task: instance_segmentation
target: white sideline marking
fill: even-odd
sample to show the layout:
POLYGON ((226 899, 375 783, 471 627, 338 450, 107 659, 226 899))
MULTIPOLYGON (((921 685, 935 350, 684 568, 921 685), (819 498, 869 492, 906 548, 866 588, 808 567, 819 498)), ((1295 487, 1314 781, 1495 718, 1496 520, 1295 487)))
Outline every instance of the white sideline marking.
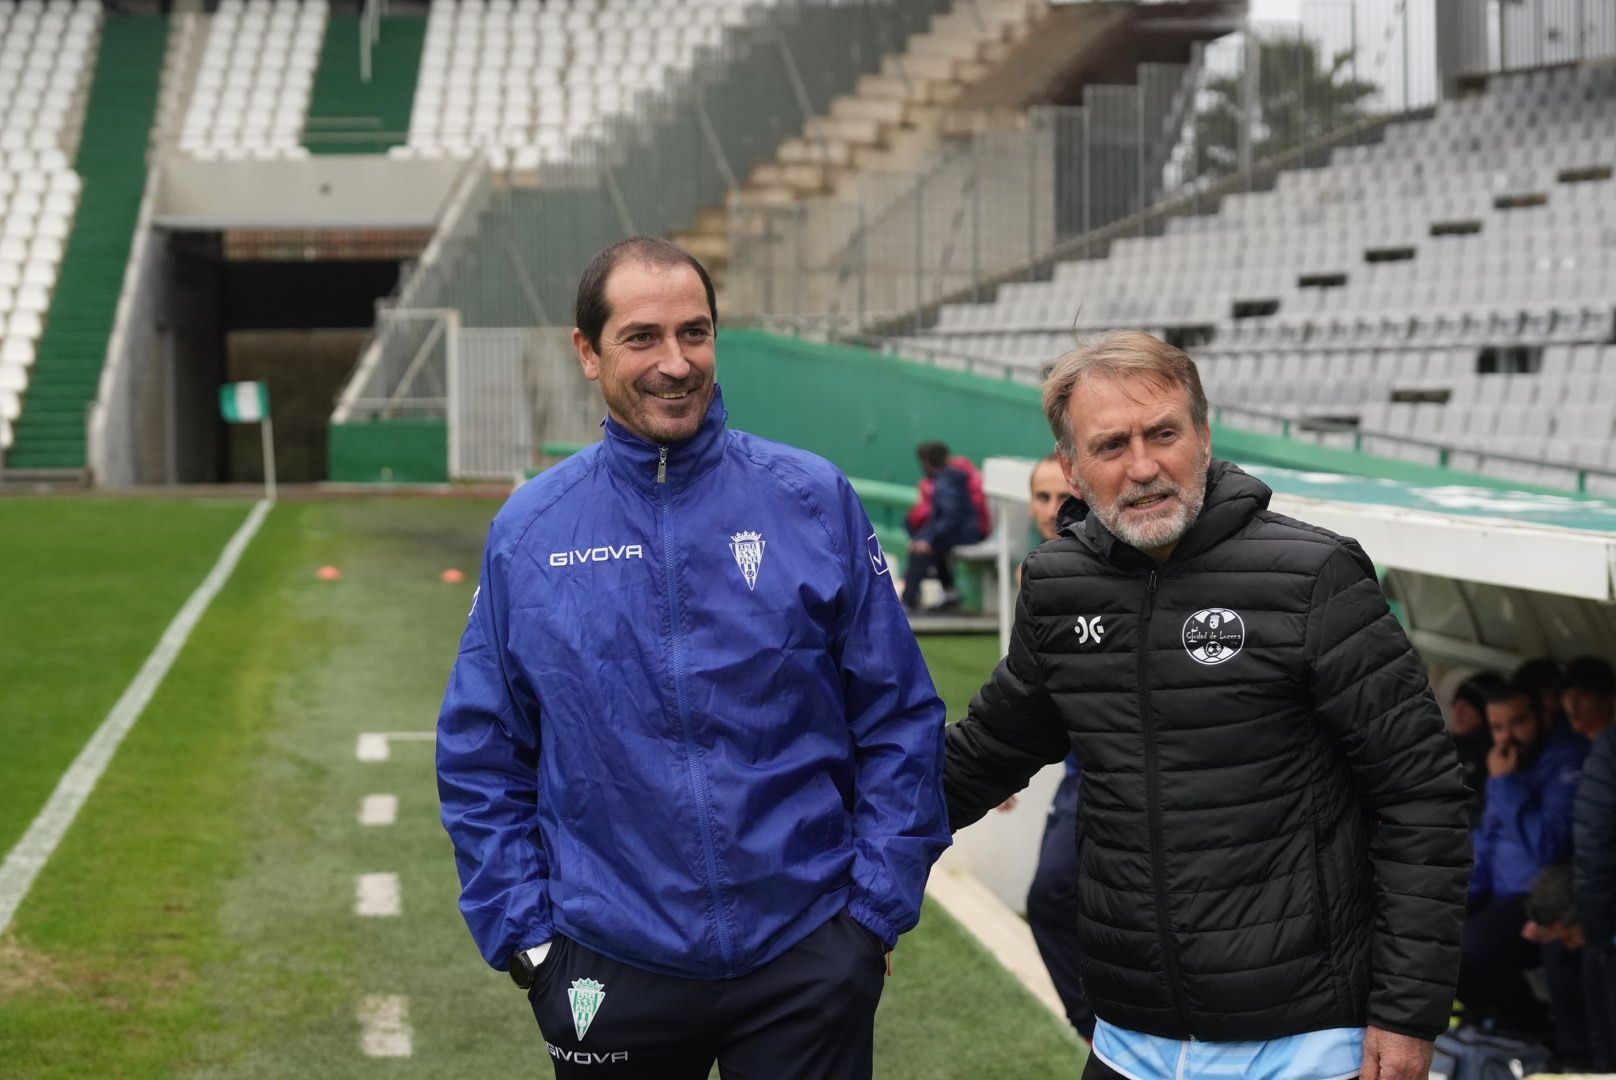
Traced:
POLYGON ((359 824, 366 826, 389 826, 395 823, 398 803, 397 796, 390 794, 373 794, 364 796, 359 814, 359 824))
POLYGON ((436 731, 413 732, 395 732, 363 733, 358 736, 356 747, 356 758, 362 762, 376 762, 390 760, 390 743, 394 741, 433 741, 436 737, 436 731))
POLYGON ((375 917, 397 916, 401 914, 401 888, 398 874, 390 872, 360 874, 356 880, 355 913, 360 916, 375 917))
POLYGON ((390 753, 389 743, 385 735, 367 733, 359 735, 356 748, 357 759, 362 762, 371 762, 388 760, 390 753))
POLYGON ((401 995, 367 995, 356 1012, 361 1029, 361 1043, 364 1055, 371 1057, 410 1057, 413 1053, 412 1032, 408 1017, 408 997, 401 995))
POLYGON ((25 896, 88 798, 115 753, 172 666, 208 606, 229 579, 246 548, 259 529, 273 503, 266 499, 259 501, 223 549, 215 565, 172 620, 139 671, 98 728, 62 776, 47 802, 0 866, 0 933, 4 932, 25 896))
POLYGON ((1027 923, 1009 909, 995 894, 968 872, 955 865, 946 851, 943 858, 932 870, 926 888, 926 895, 938 903, 1009 971, 1027 991, 1065 1025, 1065 1011, 1041 958, 1027 923))

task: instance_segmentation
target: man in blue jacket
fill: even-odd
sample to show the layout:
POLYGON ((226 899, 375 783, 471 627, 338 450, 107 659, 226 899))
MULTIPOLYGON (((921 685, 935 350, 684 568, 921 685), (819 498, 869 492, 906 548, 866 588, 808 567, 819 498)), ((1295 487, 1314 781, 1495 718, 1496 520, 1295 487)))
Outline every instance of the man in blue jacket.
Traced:
POLYGON ((1574 809, 1574 866, 1575 896, 1586 943, 1583 961, 1589 1030, 1592 1041, 1590 1067, 1600 1071, 1616 1071, 1616 726, 1607 726, 1595 741, 1585 764, 1574 809))
POLYGON ((492 523, 476 597, 439 718, 438 765, 442 818, 456 848, 463 914, 486 961, 525 987, 557 1075, 705 1080, 715 1059, 727 1074, 790 1079, 870 1077, 874 1013, 892 945, 917 922, 928 869, 949 841, 940 778, 944 713, 907 624, 871 525, 846 479, 823 459, 730 429, 715 378, 716 302, 708 273, 681 248, 641 236, 600 253, 581 277, 573 339, 586 377, 599 383, 608 409, 604 440, 522 486, 492 523))
POLYGON ((950 464, 949 448, 942 442, 926 442, 917 447, 916 453, 925 476, 932 484, 930 512, 913 533, 907 556, 903 602, 910 612, 919 609, 922 582, 933 572, 944 589, 939 607, 952 607, 960 603, 952 567, 952 552, 955 547, 976 543, 984 538, 976 507, 971 498, 969 479, 964 472, 950 464))
MULTIPOLYGON (((1470 886, 1470 913, 1466 921, 1457 994, 1469 1019, 1555 1041, 1555 1032, 1522 973, 1547 961, 1551 993, 1564 1001, 1580 995, 1580 975, 1559 950, 1551 955, 1522 937, 1528 894, 1541 871, 1549 865, 1570 861, 1572 836, 1572 811, 1587 742, 1564 725, 1554 725, 1542 714, 1539 696, 1522 684, 1507 683, 1487 693, 1487 714, 1494 745, 1487 758, 1486 807, 1475 837, 1475 864, 1470 886)), ((1585 1031, 1561 1030, 1561 1056, 1585 1054, 1585 1031)))

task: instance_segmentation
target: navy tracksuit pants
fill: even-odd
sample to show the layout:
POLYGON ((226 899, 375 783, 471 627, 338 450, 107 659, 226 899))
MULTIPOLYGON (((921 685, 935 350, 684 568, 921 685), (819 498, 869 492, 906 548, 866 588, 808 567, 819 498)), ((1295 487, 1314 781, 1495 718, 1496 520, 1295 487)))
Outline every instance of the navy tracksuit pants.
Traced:
POLYGON ((872 1076, 873 1022, 885 975, 885 944, 843 912, 763 968, 730 980, 695 980, 653 973, 616 961, 558 935, 528 994, 557 1077, 665 1080, 706 1080, 716 1060, 723 1080, 867 1080, 872 1076))
POLYGON ((1039 861, 1027 898, 1026 910, 1029 927, 1070 1023, 1084 1039, 1092 1041, 1096 1019, 1084 991, 1081 976, 1082 950, 1078 932, 1078 873, 1076 839, 1081 773, 1070 772, 1060 783, 1052 803, 1041 845, 1039 861))

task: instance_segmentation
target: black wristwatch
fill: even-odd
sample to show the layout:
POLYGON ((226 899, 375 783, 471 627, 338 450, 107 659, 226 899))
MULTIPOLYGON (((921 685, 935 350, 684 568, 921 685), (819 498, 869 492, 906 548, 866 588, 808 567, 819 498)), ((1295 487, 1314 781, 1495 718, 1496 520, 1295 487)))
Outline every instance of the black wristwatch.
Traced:
POLYGON ((514 953, 508 966, 508 971, 513 981, 519 988, 526 990, 531 988, 535 980, 538 967, 543 961, 549 950, 550 942, 545 942, 530 949, 518 951, 514 953))

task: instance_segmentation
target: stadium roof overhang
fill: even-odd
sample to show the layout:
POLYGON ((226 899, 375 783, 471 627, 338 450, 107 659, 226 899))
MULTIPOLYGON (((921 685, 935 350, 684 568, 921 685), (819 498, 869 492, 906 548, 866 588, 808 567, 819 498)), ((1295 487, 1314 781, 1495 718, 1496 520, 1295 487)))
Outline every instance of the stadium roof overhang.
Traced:
MULTIPOLYGON (((1530 656, 1616 655, 1616 503, 1570 495, 1560 496, 1453 484, 1437 485, 1254 465, 1247 469, 1275 490, 1271 509, 1358 539, 1384 573, 1388 592, 1398 603, 1412 640, 1429 660, 1506 669, 1530 656)), ((1009 522, 1026 502, 1031 461, 993 457, 984 468, 986 486, 1009 522)), ((1007 642, 1008 595, 1001 602, 1001 644, 1007 642)), ((1000 530, 1005 546, 1015 529, 1000 530)), ((1000 558, 1008 567, 1008 549, 1000 558)))

